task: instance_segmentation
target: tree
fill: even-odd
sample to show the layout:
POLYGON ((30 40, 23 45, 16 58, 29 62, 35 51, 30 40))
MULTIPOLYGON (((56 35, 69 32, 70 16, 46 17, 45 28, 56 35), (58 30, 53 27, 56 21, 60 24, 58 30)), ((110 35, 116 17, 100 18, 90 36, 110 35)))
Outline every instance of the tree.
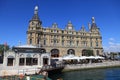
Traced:
POLYGON ((110 57, 111 59, 115 59, 117 55, 118 54, 114 52, 110 52, 110 57))
POLYGON ((8 45, 0 44, 0 55, 5 51, 9 50, 9 46, 8 45))
POLYGON ((9 50, 9 46, 8 45, 0 44, 0 63, 3 62, 3 57, 4 55, 3 56, 4 51, 5 51, 9 50))

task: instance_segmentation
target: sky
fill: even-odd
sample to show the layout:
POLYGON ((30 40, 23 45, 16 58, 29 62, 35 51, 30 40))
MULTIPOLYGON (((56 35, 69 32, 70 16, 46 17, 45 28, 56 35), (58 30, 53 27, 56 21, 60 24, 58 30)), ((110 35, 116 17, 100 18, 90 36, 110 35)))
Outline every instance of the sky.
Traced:
POLYGON ((65 26, 68 22, 70 20, 74 26, 75 30, 80 30, 82 25, 84 25, 87 31, 88 29, 88 22, 92 23, 91 22, 91 17, 95 16, 95 21, 100 30, 102 37, 102 44, 105 52, 106 51, 112 51, 116 52, 119 51, 120 53, 120 0, 0 0, 0 44, 2 44, 6 43, 12 47, 13 46, 17 46, 21 41, 21 44, 27 44, 27 36, 26 32, 28 29, 29 19, 30 21, 34 13, 34 7, 37 5, 39 8, 39 12, 38 12, 40 19, 42 22, 42 26, 45 27, 51 27, 52 25, 52 23, 56 22, 57 23, 59 28, 64 29, 65 29, 65 26))

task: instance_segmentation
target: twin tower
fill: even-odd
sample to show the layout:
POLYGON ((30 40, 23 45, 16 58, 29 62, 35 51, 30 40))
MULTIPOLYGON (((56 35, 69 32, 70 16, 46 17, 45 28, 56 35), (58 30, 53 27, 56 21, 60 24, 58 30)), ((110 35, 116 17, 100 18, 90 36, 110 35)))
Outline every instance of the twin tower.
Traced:
POLYGON ((87 51, 92 51, 92 52, 94 56, 101 55, 103 54, 102 39, 102 37, 96 23, 95 24, 95 19, 96 18, 92 17, 92 21, 91 25, 90 23, 88 24, 89 30, 90 31, 85 30, 85 28, 83 25, 79 31, 74 30, 74 27, 71 21, 68 21, 67 25, 66 25, 64 30, 59 28, 58 27, 57 23, 53 23, 51 27, 52 28, 46 28, 42 26, 42 22, 39 17, 38 14, 38 6, 36 6, 34 10, 34 14, 32 18, 29 22, 29 24, 27 32, 27 44, 33 45, 35 46, 44 48, 46 51, 47 52, 51 52, 51 56, 54 57, 64 56, 64 55, 68 54, 72 54, 78 56, 86 56, 88 55, 87 51))

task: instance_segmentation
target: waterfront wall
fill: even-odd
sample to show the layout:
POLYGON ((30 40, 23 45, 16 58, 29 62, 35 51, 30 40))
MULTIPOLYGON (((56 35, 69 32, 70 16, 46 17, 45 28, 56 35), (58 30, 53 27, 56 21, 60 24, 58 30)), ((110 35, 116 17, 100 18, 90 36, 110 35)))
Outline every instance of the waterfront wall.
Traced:
POLYGON ((120 66, 120 61, 105 61, 101 63, 96 63, 82 64, 70 64, 66 65, 63 71, 63 72, 68 71, 77 70, 88 69, 97 68, 101 68, 114 67, 120 66))
MULTIPOLYGON (((15 75, 26 74, 24 73, 29 74, 34 74, 39 72, 40 71, 40 67, 38 66, 22 66, 16 67, 8 66, 6 67, 2 65, 0 65, 0 76, 8 76, 15 75)), ((81 64, 75 64, 65 65, 65 67, 63 71, 63 72, 66 71, 80 70, 85 69, 99 68, 114 67, 119 66, 120 68, 120 61, 104 61, 101 63, 95 63, 81 64)))
POLYGON ((24 74, 22 75, 29 74, 30 75, 38 73, 40 71, 39 66, 25 66, 13 67, 9 66, 3 67, 1 64, 0 69, 0 76, 8 76, 17 75, 24 74))

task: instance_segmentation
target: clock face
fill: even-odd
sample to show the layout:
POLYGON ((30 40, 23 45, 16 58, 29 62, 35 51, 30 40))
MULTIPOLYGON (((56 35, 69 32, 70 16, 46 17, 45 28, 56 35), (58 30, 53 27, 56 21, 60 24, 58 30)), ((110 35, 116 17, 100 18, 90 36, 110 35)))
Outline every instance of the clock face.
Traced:
POLYGON ((72 28, 73 27, 69 26, 68 29, 72 30, 72 28))

